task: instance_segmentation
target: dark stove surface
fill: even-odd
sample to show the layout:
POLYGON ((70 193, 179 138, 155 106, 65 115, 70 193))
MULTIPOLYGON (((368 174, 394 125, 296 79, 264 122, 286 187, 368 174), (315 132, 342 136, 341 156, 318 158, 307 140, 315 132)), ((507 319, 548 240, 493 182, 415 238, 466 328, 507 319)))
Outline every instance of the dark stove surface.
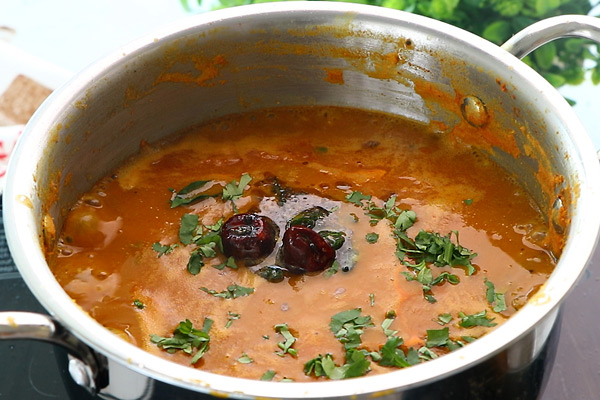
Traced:
MULTIPOLYGON (((589 399, 600 399, 600 324, 597 317, 597 309, 600 304, 600 248, 593 257, 591 264, 578 284, 568 297, 562 307, 562 325, 556 357, 548 383, 540 400, 589 399)), ((31 341, 12 341, 2 340, 0 344, 0 400, 12 400, 89 399, 93 398, 82 391, 73 393, 65 362, 57 362, 57 358, 64 358, 64 352, 59 348, 51 344, 31 341)), ((11 258, 6 244, 2 217, 0 215, 0 311, 29 311, 46 313, 30 292, 21 278, 11 258)))

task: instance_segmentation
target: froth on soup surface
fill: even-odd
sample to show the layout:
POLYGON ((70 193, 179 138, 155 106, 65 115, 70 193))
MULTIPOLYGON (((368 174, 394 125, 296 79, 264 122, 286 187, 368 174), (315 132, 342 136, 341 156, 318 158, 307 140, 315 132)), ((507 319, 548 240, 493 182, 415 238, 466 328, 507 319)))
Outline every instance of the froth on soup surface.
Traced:
MULTIPOLYGON (((105 327, 147 351, 185 365, 220 374, 257 379, 305 381, 346 378, 395 370, 454 351, 497 327, 518 310, 549 276, 555 264, 554 256, 547 248, 547 226, 531 198, 505 172, 474 148, 452 141, 423 127, 388 115, 354 109, 327 107, 291 107, 228 116, 206 123, 157 146, 142 143, 140 153, 81 197, 68 214, 55 251, 47 256, 59 283, 78 304, 105 327), (223 225, 237 214, 267 217, 276 227, 273 251, 250 259, 223 253, 223 225), (336 257, 311 271, 301 265, 291 268, 282 244, 287 231, 295 224, 326 238, 336 257)), ((310 235, 290 244, 320 251, 310 235)), ((253 235, 244 226, 242 234, 253 235)))

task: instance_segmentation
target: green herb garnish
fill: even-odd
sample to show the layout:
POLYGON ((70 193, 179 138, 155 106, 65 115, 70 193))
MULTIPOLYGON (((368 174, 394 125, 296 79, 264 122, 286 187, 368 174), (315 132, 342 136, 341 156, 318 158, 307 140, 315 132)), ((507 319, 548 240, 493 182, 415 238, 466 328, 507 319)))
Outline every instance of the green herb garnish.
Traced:
POLYGON ((234 320, 237 320, 241 318, 241 315, 238 313, 234 313, 230 311, 228 311, 227 321, 225 325, 225 328, 230 328, 234 320))
POLYGON ((449 339, 449 329, 450 328, 446 327, 438 330, 426 330, 427 336, 426 346, 429 348, 442 346, 446 345, 449 339))
POLYGON ((505 299, 505 295, 502 293, 497 293, 495 290, 495 285, 486 278, 483 279, 487 288, 486 291, 486 297, 488 302, 492 307, 493 311, 499 313, 506 310, 507 308, 505 299))
POLYGON ((243 287, 236 284, 233 284, 228 286, 226 290, 220 292, 202 287, 200 289, 205 292, 215 297, 220 297, 226 299, 232 299, 247 296, 255 292, 253 288, 243 287))
POLYGON ((362 351, 352 349, 347 351, 346 358, 346 363, 338 367, 334 362, 331 354, 326 354, 325 356, 319 355, 318 357, 307 362, 304 367, 304 373, 309 376, 313 374, 318 377, 325 376, 333 380, 337 380, 363 376, 369 369, 370 363, 362 351))
POLYGON ((342 247, 345 241, 345 233, 340 231, 323 230, 318 232, 321 237, 335 250, 337 250, 342 247))
POLYGON ((442 236, 438 233, 427 232, 422 229, 416 236, 414 241, 405 236, 400 237, 397 254, 405 264, 404 255, 418 262, 423 262, 432 263, 439 267, 449 266, 456 267, 465 267, 467 275, 472 275, 476 271, 471 261, 477 254, 459 244, 457 231, 453 231, 446 236, 442 236), (456 244, 452 242, 451 237, 452 232, 456 237, 456 244))
POLYGON ((297 340, 292 334, 289 330, 287 324, 279 324, 274 327, 275 331, 283 336, 285 340, 277 344, 280 350, 274 353, 282 357, 287 353, 295 357, 297 356, 297 352, 292 346, 297 340))
POLYGON ((277 283, 283 281, 285 277, 285 270, 277 265, 268 265, 270 266, 265 266, 261 268, 257 271, 257 274, 269 282, 273 283, 277 283))
POLYGON ((222 193, 222 199, 225 201, 231 200, 233 208, 235 213, 237 213, 237 209, 234 200, 238 199, 243 196, 244 189, 253 178, 245 172, 240 178, 239 183, 235 181, 230 182, 223 188, 222 193))
POLYGON ((152 244, 152 249, 158 253, 158 257, 171 253, 177 246, 178 248, 178 244, 164 245, 163 246, 160 242, 156 242, 152 244))
POLYGON ((203 255, 199 252, 194 250, 191 254, 186 268, 189 273, 193 275, 197 275, 205 265, 203 259, 203 255))
POLYGON ((239 362, 243 364, 249 364, 253 362, 254 360, 245 353, 241 353, 243 354, 236 360, 239 362))
POLYGON ((417 351, 411 348, 405 353, 400 347, 403 343, 403 339, 396 336, 390 336, 384 345, 381 349, 381 359, 378 363, 383 366, 387 366, 399 368, 405 368, 420 363, 420 361, 417 351))
POLYGON ((360 335, 362 335, 364 328, 374 326, 370 316, 361 316, 361 308, 357 308, 335 314, 331 319, 330 328, 336 338, 342 343, 343 343, 346 350, 352 349, 358 347, 361 343, 360 335))
POLYGON ((435 321, 443 325, 447 324, 453 320, 453 318, 451 314, 449 313, 445 313, 447 314, 442 314, 438 315, 438 321, 435 321))
POLYGON ((373 244, 377 243, 377 242, 379 238, 379 234, 372 232, 365 234, 365 238, 368 243, 373 244))
POLYGON ((382 323, 381 326, 384 333, 387 337, 395 336, 396 335, 398 331, 393 330, 389 329, 396 317, 396 313, 393 311, 389 311, 386 313, 386 317, 382 323))
POLYGON ((179 233, 179 239, 182 244, 187 245, 191 244, 194 240, 194 238, 198 233, 197 231, 199 223, 199 219, 198 215, 192 214, 184 214, 181 218, 179 233))
POLYGON ((144 303, 138 299, 137 299, 133 301, 133 304, 136 308, 140 309, 144 309, 145 307, 144 303))
POLYGON ((319 220, 324 218, 330 214, 330 212, 324 208, 319 206, 316 206, 302 211, 290 219, 287 224, 288 228, 292 226, 304 226, 313 229, 319 220))
POLYGON ((179 206, 191 203, 210 197, 215 197, 215 195, 213 194, 198 193, 194 194, 196 192, 208 183, 212 181, 209 180, 203 180, 199 181, 196 181, 189 184, 183 188, 178 191, 174 191, 174 196, 171 200, 171 208, 175 208, 179 206))
POLYGON ((276 374, 277 373, 273 370, 267 370, 262 376, 260 379, 262 381, 272 381, 276 374))
POLYGON ((334 260, 334 261, 331 266, 323 272, 323 275, 327 278, 332 276, 336 274, 340 269, 340 265, 338 261, 339 260, 334 260))
POLYGON ((461 319, 459 326, 466 328, 477 326, 490 327, 496 326, 496 323, 492 322, 495 318, 491 318, 487 317, 487 312, 488 311, 484 310, 480 312, 475 314, 469 315, 463 314, 465 313, 459 312, 458 314, 461 319))
POLYGON ((205 353, 208 349, 210 340, 209 331, 212 325, 212 319, 205 318, 202 330, 194 329, 191 321, 188 319, 179 323, 178 327, 174 331, 172 337, 163 337, 156 335, 150 335, 152 343, 165 350, 169 353, 173 353, 179 350, 193 356, 191 360, 191 364, 195 364, 205 353))
POLYGON ((362 201, 366 200, 370 201, 372 197, 371 195, 365 195, 358 191, 353 191, 352 193, 346 196, 346 199, 350 202, 361 207, 363 207, 362 201))

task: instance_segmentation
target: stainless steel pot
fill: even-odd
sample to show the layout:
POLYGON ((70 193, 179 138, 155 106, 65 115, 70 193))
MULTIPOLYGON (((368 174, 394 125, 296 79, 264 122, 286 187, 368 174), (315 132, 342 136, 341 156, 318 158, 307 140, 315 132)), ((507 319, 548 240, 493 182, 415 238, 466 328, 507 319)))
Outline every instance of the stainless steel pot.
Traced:
MULTIPOLYGON (((514 37, 502 49, 474 35, 435 20, 388 9, 351 4, 302 2, 247 6, 204 14, 130 45, 85 70, 49 97, 28 124, 11 161, 4 196, 4 219, 11 253, 26 283, 52 317, 19 313, 0 313, 0 338, 28 338, 58 342, 70 350, 70 372, 77 382, 103 398, 138 399, 155 397, 154 388, 165 383, 172 385, 171 398, 192 398, 194 392, 242 398, 439 398, 511 397, 510 380, 525 376, 522 388, 531 383, 523 372, 542 359, 550 359, 560 303, 582 273, 597 241, 600 223, 600 169, 592 144, 566 101, 549 84, 517 58, 553 38, 576 35, 600 41, 600 23, 593 17, 561 16, 532 26, 514 37), (393 113, 437 126, 441 134, 449 134, 456 125, 465 124, 480 145, 490 123, 503 127, 504 134, 485 144, 491 155, 530 191, 557 231, 565 230, 566 244, 554 273, 535 297, 503 326, 464 348, 430 362, 383 375, 315 383, 262 382, 217 375, 175 364, 150 354, 113 335, 80 309, 58 285, 46 263, 42 246, 53 239, 53 228, 60 228, 66 211, 79 195, 138 149, 140 141, 156 141, 171 133, 221 115, 265 107, 301 104, 317 104, 351 106, 393 113), (545 180, 541 176, 563 176, 565 181, 545 180), (570 222, 566 227, 558 216, 567 214, 570 222)), ((535 375, 538 393, 543 381, 543 372, 535 375)))

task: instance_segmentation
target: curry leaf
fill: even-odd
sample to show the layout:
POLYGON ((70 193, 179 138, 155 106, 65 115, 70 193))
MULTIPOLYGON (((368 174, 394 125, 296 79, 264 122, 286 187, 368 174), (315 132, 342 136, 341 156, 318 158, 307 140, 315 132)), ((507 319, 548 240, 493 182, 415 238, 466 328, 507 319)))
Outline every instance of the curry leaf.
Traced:
POLYGON ((183 188, 176 192, 171 200, 171 208, 175 208, 179 206, 187 204, 206 198, 210 197, 214 197, 214 195, 202 193, 193 193, 200 189, 208 183, 212 181, 208 180, 201 180, 199 181, 195 181, 189 184, 183 188))

